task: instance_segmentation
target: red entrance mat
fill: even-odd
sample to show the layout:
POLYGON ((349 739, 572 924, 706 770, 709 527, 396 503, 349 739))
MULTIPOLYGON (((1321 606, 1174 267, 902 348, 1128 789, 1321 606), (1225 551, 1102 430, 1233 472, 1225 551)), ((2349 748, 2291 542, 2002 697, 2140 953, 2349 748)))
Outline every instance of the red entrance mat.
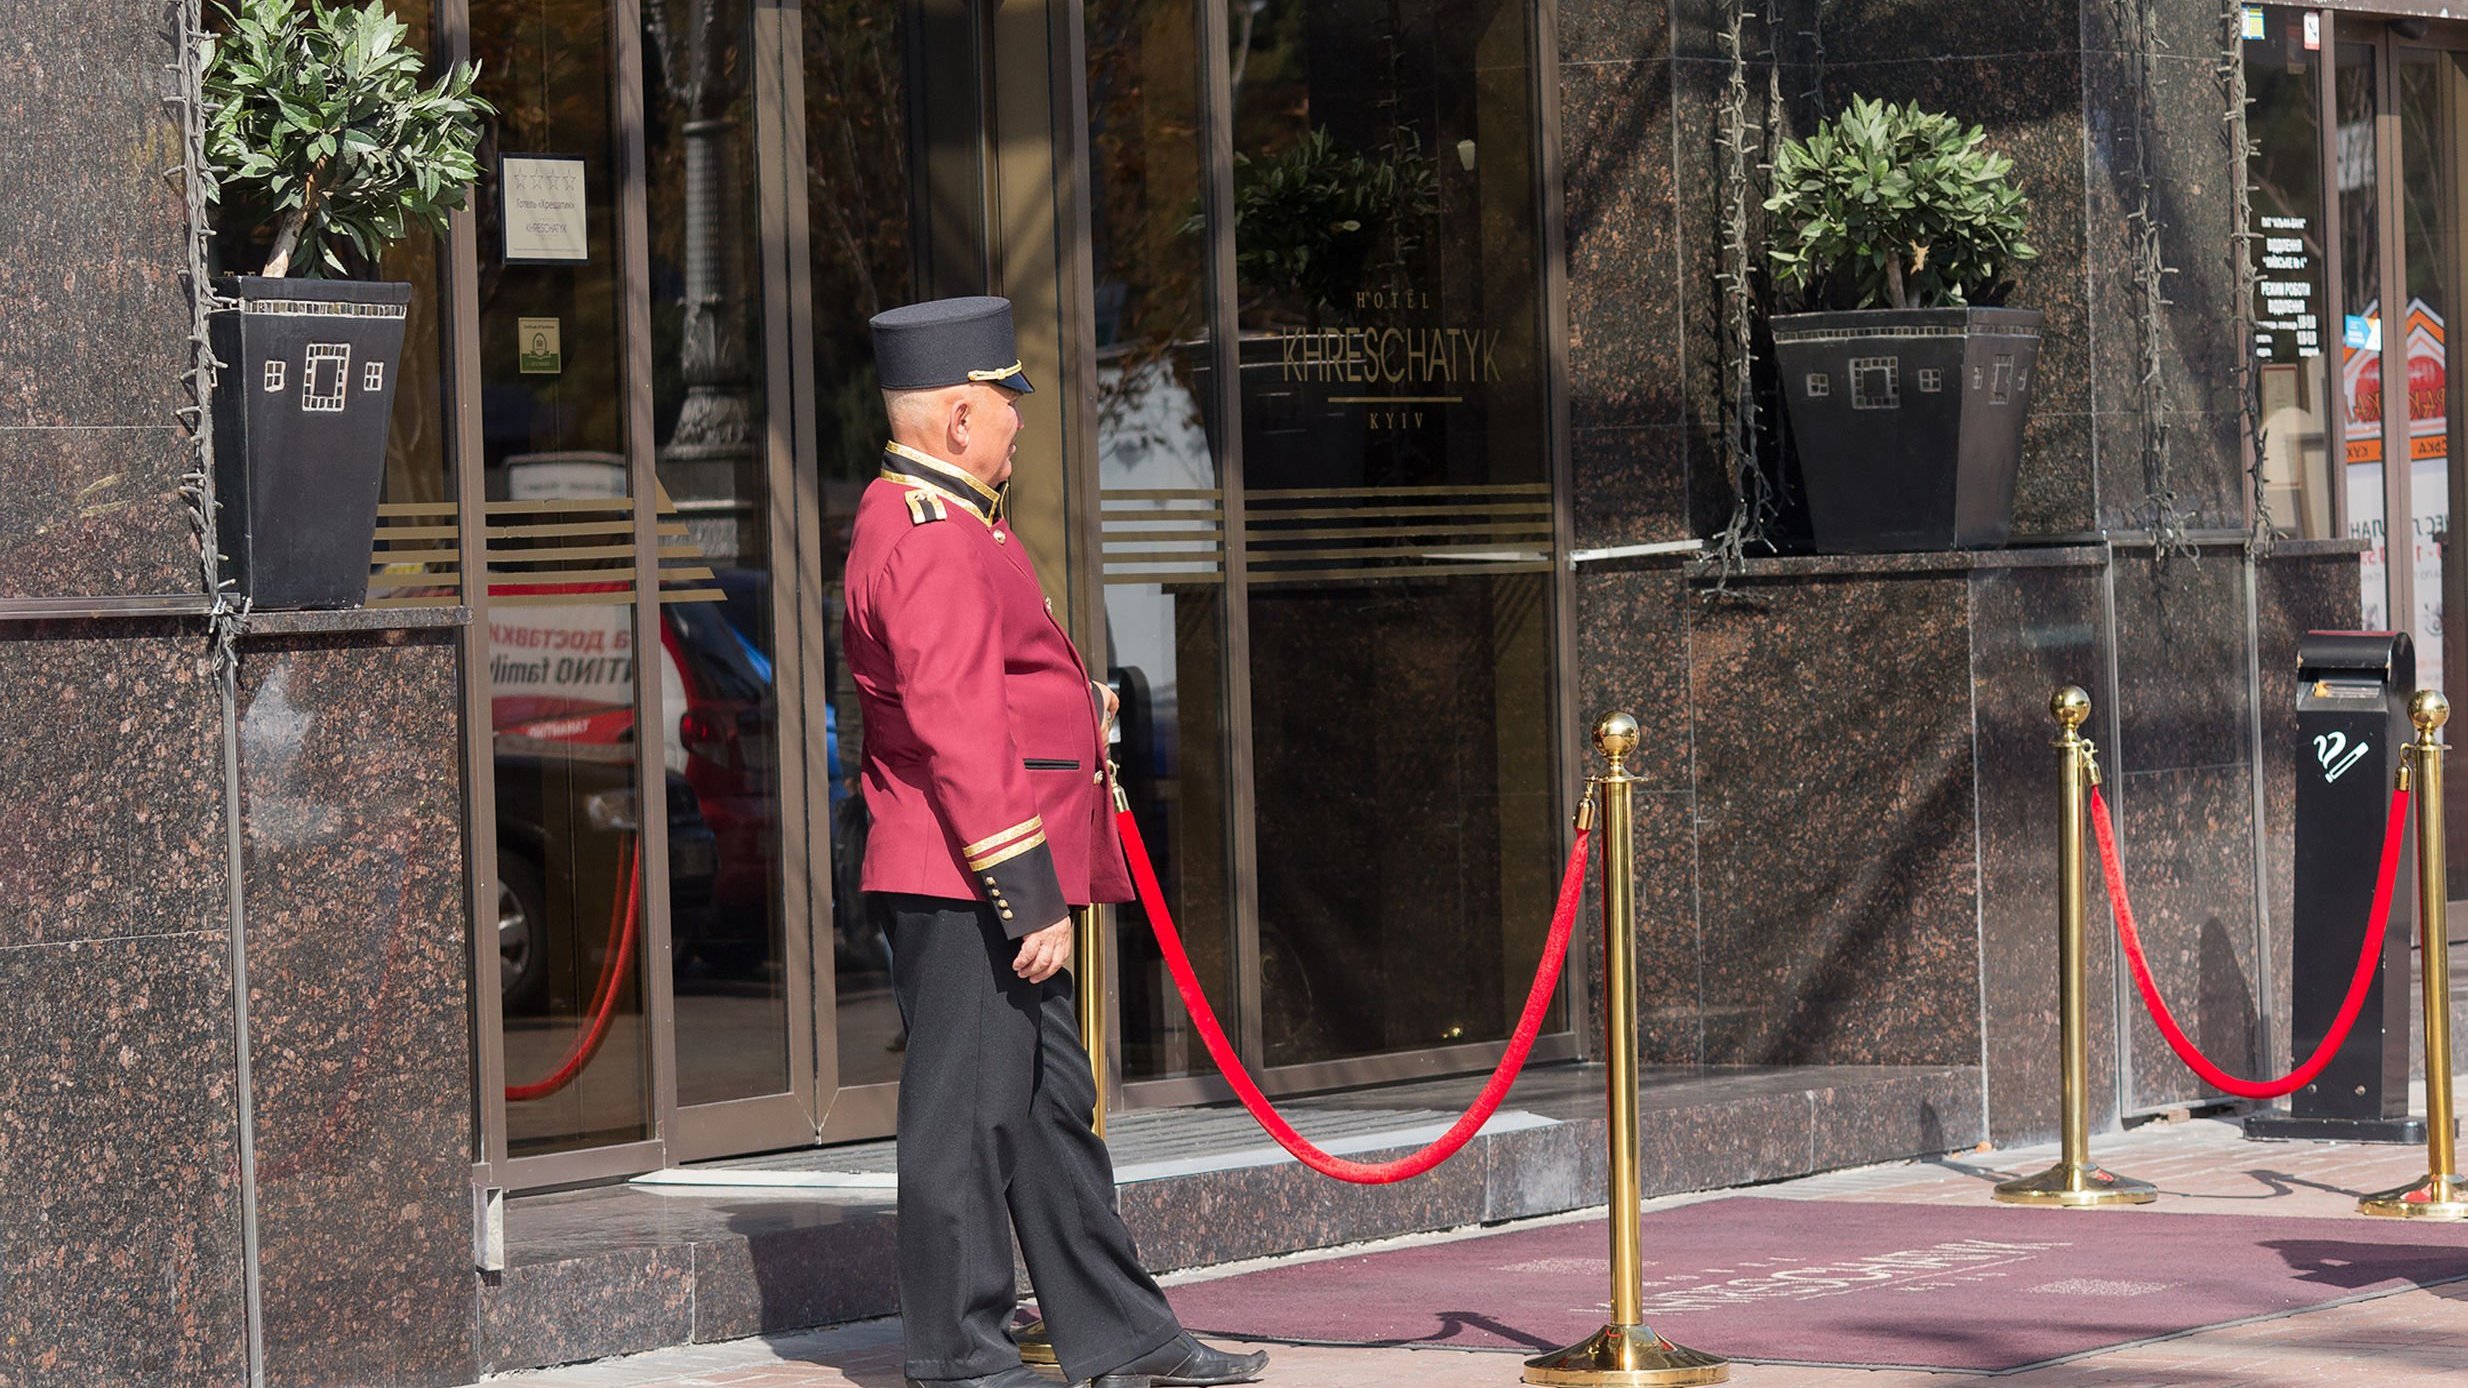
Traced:
MULTIPOLYGON (((2410 1222, 1902 1204, 1818 1203, 1735 1196, 1652 1213, 1643 1219, 1645 1317, 1654 1329, 1683 1344, 1743 1360, 2000 1371, 2118 1344, 2468 1276, 2468 1230, 2410 1222)), ((1185 1325, 1239 1338, 1374 1345, 1421 1344, 1536 1352, 1584 1339, 1607 1318, 1607 1226, 1587 1221, 1274 1269, 1174 1288, 1170 1296, 1185 1325)))

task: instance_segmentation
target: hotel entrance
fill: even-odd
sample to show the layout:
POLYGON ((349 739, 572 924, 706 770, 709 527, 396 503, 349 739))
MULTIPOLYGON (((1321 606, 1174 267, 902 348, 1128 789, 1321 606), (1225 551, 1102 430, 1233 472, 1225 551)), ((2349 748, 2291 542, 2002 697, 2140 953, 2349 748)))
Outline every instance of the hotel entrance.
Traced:
MULTIPOLYGON (((992 291, 1014 299, 1033 396, 1009 511, 1068 627, 1125 704, 1116 759, 1191 949, 1244 1058, 1276 1093, 1481 1070, 1498 1056, 1541 950, 1571 802, 1560 763, 1566 510, 1555 389, 1544 17, 1515 0, 1094 0, 1045 6, 1020 0, 451 0, 430 16, 440 59, 475 58, 490 103, 482 188, 446 243, 405 252, 399 274, 421 284, 403 412, 375 560, 375 602, 465 604, 474 896, 481 1185, 521 1189, 606 1180, 688 1161, 889 1135, 903 1048, 889 952, 856 891, 868 823, 856 787, 865 734, 837 634, 848 525, 884 440, 866 319, 919 297, 992 291)), ((1221 1097, 1137 908, 1116 910, 1111 1076, 1132 1108, 1221 1097)), ((1538 1054, 1574 1055, 1566 1002, 1538 1054)))
MULTIPOLYGON (((1545 220, 1537 12, 1522 3, 1091 0, 1077 6, 883 7, 848 40, 808 52, 806 117, 825 583, 835 585, 856 494, 874 474, 881 438, 864 318, 901 298, 992 289, 1016 300, 1029 373, 1065 386, 1033 397, 1010 508, 1077 640, 1124 701, 1115 759, 1195 964, 1240 1053, 1274 1093, 1483 1069, 1496 1059, 1539 956, 1563 841, 1557 666, 1563 488, 1556 488, 1545 220), (914 86, 949 81, 971 43, 995 53, 991 89, 914 86)), ((1109 1074, 1131 1107, 1223 1098, 1137 906, 1114 911, 1109 1074)), ((900 1044, 881 941, 844 929, 833 950, 838 1097, 826 1139, 888 1133, 900 1044)), ((830 685, 844 778, 855 769, 857 703, 844 677, 830 685)), ((845 902, 862 808, 842 797, 833 819, 845 902)), ((1575 1054, 1561 1019, 1539 1053, 1575 1054)))
MULTIPOLYGON (((477 618, 469 684, 476 813, 494 861, 479 904, 498 929, 477 947, 485 1183, 519 1189, 608 1179, 684 1162, 888 1133, 902 1040, 888 988, 891 963, 854 890, 867 827, 854 784, 864 737, 835 649, 846 520, 881 448, 880 406, 866 353, 866 316, 913 297, 1013 284, 1052 361, 1060 241, 1028 231, 1055 216, 1001 201, 995 172, 1014 133, 1049 168, 1055 126, 1037 101, 998 110, 989 95, 1049 86, 1042 54, 1054 26, 1042 7, 468 0, 468 46, 496 115, 454 285, 463 495, 457 527, 406 506, 377 560, 454 531, 485 579, 462 586, 477 618)), ((1064 556, 1062 475, 1020 502, 1019 526, 1064 556)), ((1040 451, 1060 457, 1058 418, 1040 451)))

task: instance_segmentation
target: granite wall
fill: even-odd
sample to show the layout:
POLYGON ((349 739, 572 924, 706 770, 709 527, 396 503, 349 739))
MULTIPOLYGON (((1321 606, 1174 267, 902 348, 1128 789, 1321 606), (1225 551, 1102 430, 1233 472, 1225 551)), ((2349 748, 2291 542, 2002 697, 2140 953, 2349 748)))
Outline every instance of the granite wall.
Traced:
POLYGON ((111 625, 0 621, 0 707, 9 711, 11 752, 0 765, 0 898, 0 985, 11 1003, 0 1015, 0 1318, 0 1382, 29 1385, 115 1382, 245 1383, 238 1120, 219 714, 195 624, 156 620, 111 625))
MULTIPOLYGON (((2285 1016, 2291 677, 2297 633, 2356 621, 2354 547, 2294 546, 2258 562, 2241 540, 2248 504, 2235 415, 2229 178, 2216 6, 2153 5, 2154 34, 2109 4, 1993 5, 1947 0, 1786 0, 1769 37, 1762 6, 1711 0, 1565 0, 1558 8, 1576 546, 1580 549, 1693 539, 1719 529, 1734 499, 1715 441, 1725 416, 1721 105, 1733 76, 1726 30, 1740 7, 1748 118, 1798 134, 1853 94, 1917 101, 1984 126, 2031 200, 2035 261, 2019 270, 2014 300, 2045 314, 2044 344, 2017 488, 2017 546, 2093 545, 2083 564, 1878 568, 1853 561, 1769 560, 1718 586, 1651 559, 1588 565, 1575 581, 1578 703, 1585 718, 1631 706, 1648 722, 1640 837, 1643 1058, 1662 1065, 1944 1059, 1983 1064, 1987 1125, 2003 1141, 2054 1132, 2053 770, 2045 699, 2058 682, 2090 688, 2119 836, 2156 972, 2188 1029, 2230 1067, 2260 1071, 2287 1041, 2262 1015, 2285 1016), (2146 175, 2167 275, 2165 307, 2147 315, 2131 213, 2146 175), (2161 554, 2141 535, 2164 517, 2209 539, 2199 555, 2161 554)), ((2204 1098, 2120 985, 2112 951, 2092 950, 2093 1111, 2115 1116, 2204 1098)), ((1775 537, 1787 553, 1800 529, 1787 459, 1775 537)))
POLYGON ((392 615, 436 624, 412 629, 368 629, 376 613, 270 615, 243 647, 238 720, 262 1317, 268 1385, 456 1383, 474 1364, 471 1097, 458 659, 451 610, 392 615))
POLYGON ((161 616, 110 623, 38 621, 26 599, 195 593, 197 583, 175 490, 186 453, 176 418, 189 315, 180 273, 186 207, 162 170, 179 166, 170 6, 35 0, 0 39, 0 138, 15 167, 45 170, 43 196, 16 188, 0 230, 0 498, 0 605, 0 701, 11 730, 0 766, 0 957, 0 1164, 0 1383, 31 1384, 247 1381, 237 1094, 219 707, 200 624, 161 616))
POLYGON ((0 767, 0 1053, 0 1384, 243 1384, 250 1380, 249 1300, 256 1287, 266 1383, 458 1383, 473 1372, 469 1093, 458 673, 451 630, 461 613, 267 616, 241 645, 238 766, 226 761, 226 704, 179 482, 190 455, 180 419, 190 326, 174 3, 27 0, 0 41, 0 138, 14 170, 42 170, 40 192, 10 182, 0 232, 0 569, 0 703, 10 729, 0 767), (251 1074, 244 1083, 235 959, 247 969, 251 1074), (234 949, 233 834, 236 815, 245 935, 234 949), (243 1179, 242 1115, 255 1132, 254 1182, 243 1179), (242 1228, 253 1212, 260 1257, 248 1266, 242 1228))

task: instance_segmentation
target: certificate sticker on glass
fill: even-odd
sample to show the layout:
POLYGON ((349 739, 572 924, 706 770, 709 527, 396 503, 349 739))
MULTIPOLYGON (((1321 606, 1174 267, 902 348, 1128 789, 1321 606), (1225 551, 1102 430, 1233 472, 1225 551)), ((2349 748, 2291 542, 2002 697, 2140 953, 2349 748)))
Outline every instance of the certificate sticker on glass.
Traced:
POLYGON ((585 160, 579 156, 507 154, 501 157, 501 214, 505 264, 584 263, 590 259, 585 191, 585 160))
POLYGON ((520 317, 518 321, 518 374, 558 374, 562 372, 561 319, 554 317, 520 317))

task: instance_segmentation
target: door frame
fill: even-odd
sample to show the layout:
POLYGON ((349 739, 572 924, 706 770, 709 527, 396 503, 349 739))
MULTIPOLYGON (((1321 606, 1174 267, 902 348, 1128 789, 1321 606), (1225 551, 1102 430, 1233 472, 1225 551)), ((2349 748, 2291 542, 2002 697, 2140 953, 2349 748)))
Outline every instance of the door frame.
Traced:
MULTIPOLYGON (((764 471, 773 586, 783 985, 787 991, 784 1089, 709 1105, 678 1102, 672 932, 667 892, 666 778, 648 740, 638 739, 637 790, 641 811, 643 1012, 650 1039, 650 1133, 639 1140, 522 1157, 508 1152, 502 1007, 494 929, 497 896, 485 452, 482 430, 478 229, 471 209, 453 214, 444 260, 445 371, 466 604, 473 616, 462 637, 464 744, 470 892, 477 1190, 542 1188, 619 1178, 705 1157, 811 1143, 821 1123, 814 954, 816 899, 811 880, 809 810, 819 793, 817 758, 807 755, 803 701, 820 656, 806 620, 815 543, 811 471, 812 390, 799 373, 804 281, 801 261, 802 161, 794 3, 747 0, 760 249, 756 259, 765 358, 764 471)), ((654 427, 642 0, 612 0, 607 10, 612 71, 607 74, 617 225, 619 320, 625 334, 624 439, 632 498, 636 728, 662 727, 665 703, 655 673, 662 645, 659 479, 654 427)), ((444 61, 466 61, 471 53, 470 0, 437 0, 437 48, 444 61)))

